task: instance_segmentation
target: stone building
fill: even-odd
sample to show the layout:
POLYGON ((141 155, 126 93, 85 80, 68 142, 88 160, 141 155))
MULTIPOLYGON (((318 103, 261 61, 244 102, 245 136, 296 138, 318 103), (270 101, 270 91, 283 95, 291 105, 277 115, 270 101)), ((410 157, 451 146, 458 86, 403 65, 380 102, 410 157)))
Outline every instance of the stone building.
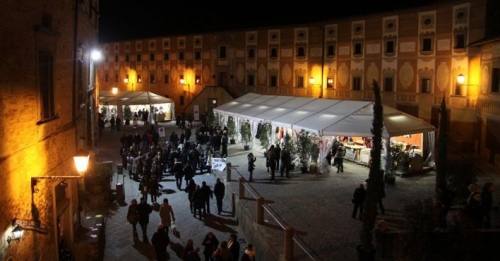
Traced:
POLYGON ((80 226, 78 194, 79 179, 72 157, 79 149, 92 150, 92 133, 90 101, 95 100, 96 92, 89 92, 93 87, 90 72, 90 50, 97 47, 98 17, 99 0, 62 1, 58 0, 28 0, 24 1, 3 1, 0 13, 0 53, 0 101, 1 125, 0 132, 2 181, 0 185, 2 210, 0 214, 2 233, 0 245, 0 260, 59 260, 59 251, 66 243, 68 254, 73 251, 80 226), (13 239, 13 229, 18 224, 24 231, 23 237, 8 243, 7 239, 13 239))
POLYGON ((450 114, 450 145, 466 152, 479 153, 495 162, 495 152, 500 150, 500 137, 487 131, 500 123, 500 109, 498 71, 497 65, 498 41, 491 42, 487 40, 499 35, 498 1, 484 0, 473 1, 447 0, 425 6, 328 20, 318 23, 252 28, 185 35, 166 35, 162 37, 101 43, 106 60, 98 67, 98 80, 101 90, 110 90, 113 86, 123 91, 151 91, 174 99, 177 112, 193 113, 193 105, 199 106, 201 112, 207 111, 215 104, 222 104, 229 101, 222 96, 206 95, 199 97, 208 86, 219 86, 234 97, 250 92, 272 95, 285 95, 350 100, 372 100, 372 84, 374 79, 382 89, 383 103, 425 120, 438 128, 440 103, 444 98, 450 114))

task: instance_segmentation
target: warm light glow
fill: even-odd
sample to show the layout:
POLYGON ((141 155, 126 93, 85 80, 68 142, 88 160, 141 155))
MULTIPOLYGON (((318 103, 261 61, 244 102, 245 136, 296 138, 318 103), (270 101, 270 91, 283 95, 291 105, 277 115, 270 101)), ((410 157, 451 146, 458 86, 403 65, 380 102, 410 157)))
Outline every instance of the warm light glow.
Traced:
POLYGON ((465 76, 463 74, 459 74, 457 77, 457 83, 459 84, 463 84, 465 81, 465 76))
POLYGON ((117 87, 113 87, 112 90, 112 94, 117 94, 118 92, 118 88, 117 87))
POLYGON ((181 85, 182 84, 186 83, 185 82, 185 81, 182 77, 180 80, 181 85))
POLYGON ((17 226, 13 229, 12 234, 13 232, 13 239, 16 240, 20 240, 20 239, 23 235, 24 230, 18 225, 15 225, 17 226))
POLYGON ((311 78, 309 80, 310 84, 314 84, 315 80, 313 77, 309 77, 311 78))
POLYGON ((128 73, 124 79, 124 83, 128 83, 129 81, 129 76, 128 73))
POLYGON ((102 57, 102 56, 101 52, 97 50, 93 50, 91 53, 91 59, 94 61, 99 61, 102 57))
POLYGON ((77 170, 80 175, 83 175, 86 171, 88 166, 89 158, 89 153, 82 149, 78 151, 78 153, 73 157, 74 159, 75 165, 77 170))
POLYGON ((328 84, 333 84, 333 79, 332 78, 328 78, 327 81, 328 84))

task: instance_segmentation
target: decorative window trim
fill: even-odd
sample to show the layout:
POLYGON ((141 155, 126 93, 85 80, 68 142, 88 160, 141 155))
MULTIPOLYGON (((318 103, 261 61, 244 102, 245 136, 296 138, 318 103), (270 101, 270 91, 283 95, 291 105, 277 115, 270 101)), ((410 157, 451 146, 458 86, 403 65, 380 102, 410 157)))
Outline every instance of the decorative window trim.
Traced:
POLYGON ((325 54, 325 58, 330 59, 331 59, 335 58, 336 54, 336 50, 337 44, 336 46, 336 41, 328 41, 325 43, 325 47, 326 51, 325 54), (332 51, 330 54, 330 50, 332 51))
POLYGON ((307 59, 307 44, 305 43, 297 43, 295 49, 295 58, 298 59, 307 59))
POLYGON ((364 56, 364 41, 362 40, 353 40, 352 48, 353 48, 352 52, 352 56, 356 58, 359 58, 364 56))
POLYGON ((384 56, 389 57, 391 57, 396 56, 397 52, 397 37, 395 36, 386 36, 388 37, 384 37, 384 46, 383 44, 384 51, 383 49, 384 56), (392 43, 392 51, 389 49, 391 49, 389 45, 392 43))
POLYGON ((280 59, 279 58, 279 45, 269 45, 269 54, 268 58, 274 60, 280 59))

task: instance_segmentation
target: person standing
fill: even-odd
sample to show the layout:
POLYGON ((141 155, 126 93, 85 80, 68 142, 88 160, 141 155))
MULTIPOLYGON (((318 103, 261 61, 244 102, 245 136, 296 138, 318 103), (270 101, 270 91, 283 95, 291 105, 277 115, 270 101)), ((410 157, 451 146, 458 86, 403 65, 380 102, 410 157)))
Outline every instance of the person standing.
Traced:
POLYGON ((205 181, 204 182, 203 180, 201 189, 205 204, 206 213, 210 213, 210 199, 213 199, 213 192, 211 188, 207 185, 205 181))
POLYGON ((194 247, 193 251, 189 252, 188 252, 186 261, 201 261, 201 259, 199 255, 200 247, 194 247))
POLYGON ((212 256, 217 249, 219 242, 215 235, 211 232, 208 232, 205 236, 202 242, 202 244, 204 247, 203 254, 205 258, 204 260, 206 261, 213 260, 212 257, 212 256))
POLYGON ((245 247, 244 252, 244 253, 248 255, 251 261, 255 261, 255 257, 256 253, 255 249, 252 244, 249 244, 245 247))
POLYGON ((247 156, 248 164, 249 178, 249 182, 253 182, 253 172, 255 168, 255 165, 256 157, 254 157, 253 153, 249 153, 247 156))
POLYGON ((226 241, 222 241, 220 244, 219 248, 216 250, 212 256, 215 259, 213 260, 224 261, 233 261, 233 257, 228 247, 228 242, 226 241))
POLYGON ((236 234, 231 234, 228 241, 228 247, 231 253, 233 261, 238 261, 240 253, 240 245, 237 239, 237 238, 236 234))
POLYGON ((199 185, 196 185, 196 189, 193 194, 193 200, 194 210, 193 217, 197 218, 196 217, 197 212, 198 213, 200 219, 205 216, 206 212, 205 207, 205 203, 203 193, 199 185))
POLYGON ((132 225, 133 231, 133 236, 135 240, 138 237, 137 232, 136 226, 138 222, 138 218, 137 205, 138 207, 137 200, 133 198, 128 208, 127 217, 127 221, 132 225))
POLYGON ((188 259, 188 254, 193 251, 194 251, 194 242, 192 238, 188 239, 186 245, 184 247, 182 255, 182 259, 183 261, 187 261, 188 259))
POLYGON ((170 241, 168 234, 165 231, 165 227, 161 224, 159 224, 157 230, 153 235, 151 241, 151 242, 155 249, 156 255, 158 261, 163 261, 167 260, 167 246, 169 245, 170 241))
POLYGON ((221 143, 222 148, 221 155, 222 158, 226 158, 228 155, 228 140, 229 140, 227 131, 225 129, 222 134, 221 143))
POLYGON ((191 213, 194 213, 194 207, 193 196, 197 186, 193 178, 189 182, 188 186, 185 188, 185 192, 188 193, 188 201, 189 199, 191 213))
POLYGON ((355 190, 353 196, 352 202, 354 206, 351 217, 355 219, 359 208, 359 214, 360 212, 359 218, 361 221, 363 214, 363 207, 364 201, 366 197, 366 191, 363 183, 361 183, 355 190))
POLYGON ((181 190, 182 182, 182 180, 184 176, 184 169, 182 165, 181 161, 176 158, 172 168, 172 171, 175 177, 177 189, 181 190))
POLYGON ((335 156, 335 158, 337 166, 337 173, 342 172, 343 172, 343 163, 344 157, 346 153, 346 150, 343 144, 343 143, 340 142, 338 147, 337 152, 335 156))
POLYGON ((281 152, 282 150, 279 144, 280 143, 276 144, 275 148, 274 148, 276 156, 275 160, 275 164, 276 164, 275 170, 280 170, 280 166, 281 152))
POLYGON ((286 177, 286 178, 290 178, 289 174, 291 163, 291 156, 290 151, 288 145, 285 145, 283 149, 281 151, 281 156, 280 154, 281 160, 280 173, 282 178, 283 177, 285 173, 286 177))
POLYGON ((148 242, 147 232, 147 228, 149 221, 149 216, 152 211, 152 209, 150 205, 146 203, 146 198, 142 197, 140 202, 141 203, 137 205, 138 219, 138 223, 140 224, 142 231, 143 236, 143 240, 144 242, 148 242))
POLYGON ((168 231, 172 223, 175 222, 175 217, 172 206, 171 205, 170 206, 167 198, 165 198, 163 199, 163 203, 160 207, 159 211, 159 215, 161 219, 161 223, 162 223, 165 229, 165 232, 168 233, 168 231))
POLYGON ((274 145, 271 145, 267 152, 268 167, 269 167, 271 174, 271 180, 274 180, 275 176, 276 164, 276 157, 277 157, 275 152, 274 145))
POLYGON ((218 213, 220 215, 222 211, 223 207, 223 200, 225 193, 225 187, 224 183, 221 182, 220 178, 217 178, 213 193, 215 194, 217 207, 218 213))
POLYGON ((121 126, 122 125, 121 118, 120 118, 117 116, 115 120, 116 130, 118 132, 120 132, 121 126))

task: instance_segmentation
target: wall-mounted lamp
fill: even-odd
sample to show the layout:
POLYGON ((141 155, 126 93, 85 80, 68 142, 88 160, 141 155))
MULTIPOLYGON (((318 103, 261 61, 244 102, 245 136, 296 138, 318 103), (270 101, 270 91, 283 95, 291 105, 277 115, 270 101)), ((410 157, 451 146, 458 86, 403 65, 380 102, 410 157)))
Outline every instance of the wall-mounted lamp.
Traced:
POLYGON ((459 74, 457 77, 456 82, 457 83, 456 85, 454 94, 460 96, 462 95, 462 90, 465 80, 465 76, 463 74, 459 74))
POLYGON ((196 75, 195 78, 195 82, 196 84, 200 84, 201 82, 201 77, 198 75, 196 75))
POLYGON ((118 92, 118 88, 117 87, 113 87, 112 90, 112 94, 117 94, 118 92))
POLYGON ((463 74, 459 74, 457 77, 457 83, 462 85, 465 81, 465 76, 463 74))
POLYGON ((12 231, 12 236, 8 236, 7 239, 8 244, 10 244, 12 240, 20 241, 21 237, 23 236, 24 230, 22 227, 16 224, 16 219, 13 219, 12 222, 12 226, 14 227, 12 231))
POLYGON ((128 73, 124 79, 124 83, 128 83, 129 81, 129 76, 128 73))
POLYGON ((327 78, 327 87, 332 88, 333 86, 333 78, 327 78))
POLYGON ((140 83, 142 82, 142 78, 141 75, 137 75, 137 82, 140 83))
POLYGON ((314 84, 315 80, 313 77, 309 77, 311 78, 309 80, 310 84, 314 84))

